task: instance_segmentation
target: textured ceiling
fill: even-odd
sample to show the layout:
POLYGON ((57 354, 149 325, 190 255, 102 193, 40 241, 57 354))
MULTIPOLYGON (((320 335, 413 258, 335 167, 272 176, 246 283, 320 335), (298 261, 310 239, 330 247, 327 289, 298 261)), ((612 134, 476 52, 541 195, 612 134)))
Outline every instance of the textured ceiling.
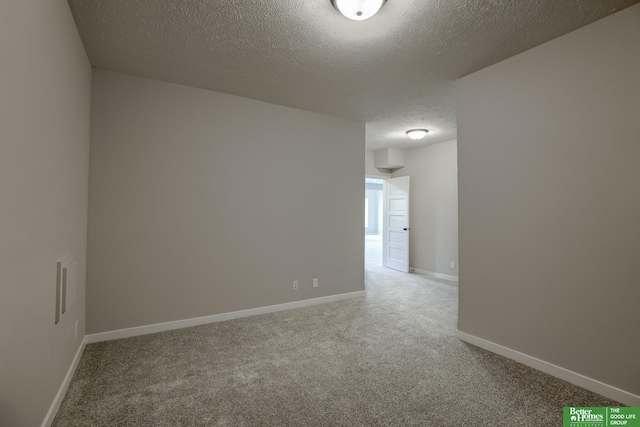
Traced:
POLYGON ((367 149, 415 147, 456 138, 455 96, 453 84, 456 79, 583 26, 639 1, 633 0, 389 0, 377 15, 366 21, 352 21, 339 14, 328 0, 68 0, 92 66, 221 92, 365 122, 367 126, 367 149), (404 133, 409 128, 430 128, 430 135, 421 141, 410 140, 404 133))

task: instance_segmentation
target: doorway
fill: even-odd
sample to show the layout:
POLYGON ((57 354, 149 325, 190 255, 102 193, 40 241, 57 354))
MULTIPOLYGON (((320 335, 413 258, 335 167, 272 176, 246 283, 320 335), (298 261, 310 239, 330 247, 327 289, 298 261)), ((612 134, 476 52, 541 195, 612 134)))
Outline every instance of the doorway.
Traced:
POLYGON ((383 179, 379 178, 365 178, 365 264, 372 263, 372 266, 383 266, 409 274, 409 190, 410 176, 383 179))
POLYGON ((382 243, 383 221, 383 188, 384 180, 377 178, 365 178, 365 219, 364 223, 365 227, 365 263, 378 266, 382 266, 382 243))

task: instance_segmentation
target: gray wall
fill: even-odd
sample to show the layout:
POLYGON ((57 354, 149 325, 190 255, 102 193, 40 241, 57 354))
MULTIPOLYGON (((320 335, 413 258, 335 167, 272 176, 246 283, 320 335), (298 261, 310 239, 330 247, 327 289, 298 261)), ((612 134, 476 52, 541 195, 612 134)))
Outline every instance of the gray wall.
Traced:
POLYGON ((411 176, 410 203, 410 267, 451 276, 458 276, 458 216, 457 171, 457 145, 455 140, 417 148, 407 151, 407 166, 393 173, 392 177, 411 176), (449 266, 452 260, 455 264, 453 269, 449 266))
POLYGON ((640 4, 462 79, 458 83, 458 135, 460 227, 460 255, 459 330, 499 344, 639 395, 640 381, 639 301, 640 291, 640 4))
POLYGON ((364 124, 218 93, 95 69, 93 77, 89 227, 88 305, 88 330, 92 333, 234 311, 330 295, 364 290, 364 249, 363 226, 364 124), (292 291, 292 280, 300 280, 300 290, 292 291), (312 278, 319 278, 320 288, 311 288, 312 278))
POLYGON ((0 425, 15 427, 40 425, 51 405, 84 335, 87 196, 88 178, 91 70, 66 1, 62 0, 10 0, 0 4, 0 226, 0 425), (67 255, 73 255, 78 263, 78 293, 76 302, 55 326, 56 260, 67 255), (75 321, 79 321, 79 337, 74 337, 75 321))

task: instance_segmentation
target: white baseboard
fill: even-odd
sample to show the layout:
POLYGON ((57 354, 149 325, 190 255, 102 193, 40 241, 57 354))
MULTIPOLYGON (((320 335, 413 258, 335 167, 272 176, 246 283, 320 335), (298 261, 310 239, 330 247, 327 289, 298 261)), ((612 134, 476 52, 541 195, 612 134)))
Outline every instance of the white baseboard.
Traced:
POLYGON ((229 320, 234 319, 304 307, 347 299, 361 297, 366 295, 366 290, 354 292, 339 294, 281 304, 213 315, 181 320, 142 326, 99 333, 88 335, 85 338, 87 344, 155 333, 229 320))
POLYGON ((640 396, 631 393, 553 364, 517 351, 483 339, 457 330, 456 337, 463 341, 508 358, 573 384, 629 406, 640 406, 640 396))
POLYGON ((42 423, 42 427, 50 427, 54 420, 60 406, 64 398, 68 388, 76 370, 86 345, 86 336, 84 337, 81 343, 62 383, 42 423))
POLYGON ((459 280, 458 276, 447 275, 419 269, 411 267, 410 266, 409 272, 424 275, 432 278, 441 279, 457 282, 459 281, 459 280))

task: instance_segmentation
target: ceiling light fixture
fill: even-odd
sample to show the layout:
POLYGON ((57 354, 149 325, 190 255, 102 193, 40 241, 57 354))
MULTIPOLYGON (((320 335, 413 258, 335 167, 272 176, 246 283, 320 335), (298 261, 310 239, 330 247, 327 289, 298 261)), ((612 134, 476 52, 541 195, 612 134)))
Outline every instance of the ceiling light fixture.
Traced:
POLYGON ((412 139, 417 140, 421 139, 425 137, 429 131, 426 129, 413 129, 406 132, 407 136, 412 139))
POLYGON ((331 0, 334 7, 346 17, 352 20, 364 20, 369 18, 376 14, 379 10, 386 2, 386 0, 331 0))

